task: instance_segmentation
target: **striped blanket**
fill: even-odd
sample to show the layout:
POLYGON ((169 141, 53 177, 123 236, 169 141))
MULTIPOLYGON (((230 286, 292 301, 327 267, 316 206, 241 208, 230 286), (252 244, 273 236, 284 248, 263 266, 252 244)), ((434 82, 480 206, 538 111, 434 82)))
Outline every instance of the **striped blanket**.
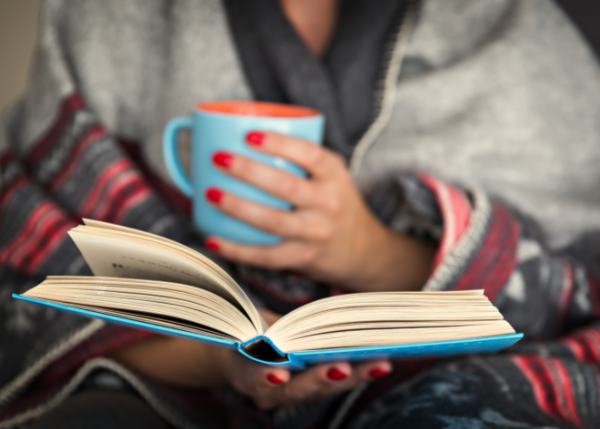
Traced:
MULTIPOLYGON (((527 340, 500 356, 471 358, 449 362, 418 362, 398 364, 393 376, 367 386, 342 420, 352 427, 369 427, 392 418, 415 427, 434 427, 432 422, 480 421, 486 427, 600 427, 600 323, 600 296, 598 248, 599 236, 590 234, 560 254, 547 252, 534 224, 514 211, 476 191, 460 191, 429 176, 397 176, 367 196, 375 212, 389 224, 402 203, 405 219, 412 219, 412 233, 440 242, 447 249, 433 275, 446 291, 482 288, 516 329, 525 333, 527 340), (461 195, 471 201, 465 208, 461 195), (456 197, 441 199, 444 192, 456 197)), ((157 233, 201 250, 201 241, 191 229, 187 215, 189 204, 151 173, 136 155, 136 146, 109 135, 77 94, 67 97, 57 111, 53 123, 24 157, 7 150, 1 154, 2 188, 0 195, 0 358, 0 414, 7 428, 41 414, 74 390, 92 369, 110 366, 102 356, 115 349, 149 337, 149 333, 112 326, 10 300, 10 293, 21 293, 49 274, 87 275, 91 273, 65 232, 86 217, 125 225, 157 233)), ((331 293, 333 289, 300 276, 241 267, 229 267, 256 298, 276 311, 283 312, 331 293)), ((203 412, 166 386, 153 387, 174 412, 193 422, 204 421, 203 412)), ((256 418, 267 418, 255 410, 247 411, 256 418)), ((174 424, 180 420, 168 415, 174 424)))
MULTIPOLYGON (((87 217, 156 233, 204 252, 202 239, 191 226, 188 201, 160 179, 160 152, 154 145, 165 121, 202 99, 250 99, 219 1, 83 1, 47 0, 40 44, 28 92, 0 125, 0 428, 20 427, 59 405, 99 371, 115 373, 175 428, 249 427, 300 428, 314 427, 509 428, 600 427, 600 231, 588 230, 564 247, 549 246, 540 225, 505 202, 479 189, 465 189, 442 181, 428 171, 407 173, 399 166, 364 190, 364 197, 376 215, 391 228, 439 244, 434 268, 425 290, 483 290, 517 331, 525 333, 525 339, 503 354, 439 361, 396 362, 393 374, 331 399, 263 413, 233 391, 185 391, 151 381, 104 357, 110 352, 153 335, 11 300, 49 275, 90 275, 90 271, 66 232, 87 217), (194 86, 201 71, 209 84, 194 86), (189 43, 190 34, 212 43, 189 43), (185 61, 186 67, 168 67, 171 61, 185 61)), ((404 138, 412 137, 415 150, 443 135, 444 146, 454 137, 476 160, 485 156, 491 167, 503 140, 514 138, 513 148, 531 140, 527 156, 548 150, 550 161, 570 138, 579 158, 570 158, 558 175, 548 158, 540 159, 550 177, 566 178, 574 183, 543 183, 543 190, 574 190, 572 200, 547 191, 549 218, 565 217, 566 230, 579 232, 583 219, 596 226, 597 201, 587 201, 597 187, 597 165, 586 159, 597 145, 594 82, 597 65, 586 58, 570 31, 544 1, 473 2, 427 1, 414 39, 428 42, 414 48, 406 72, 428 73, 429 95, 449 88, 435 102, 435 124, 420 122, 431 108, 421 86, 411 100, 411 81, 401 101, 410 104, 412 133, 402 133, 403 117, 390 121, 404 138), (490 33, 473 42, 462 29, 488 21, 479 16, 498 18, 490 33), (525 87, 530 90, 516 110, 497 108, 525 87), (501 63, 517 81, 495 81, 488 71, 501 63), (521 46, 528 60, 534 51, 540 60, 524 62, 510 49, 521 46), (541 47, 565 43, 559 55, 541 47), (433 35, 445 48, 428 51, 433 35), (543 110, 548 99, 560 105, 551 111, 543 110), (435 60, 415 62, 417 53, 435 60), (438 71, 445 84, 432 85, 438 71), (492 82, 472 94, 481 81, 492 82), (469 46, 454 50, 445 43, 469 46), (503 129, 499 143, 491 137, 503 129), (532 40, 538 40, 535 50, 528 50, 532 40)), ((221 262, 259 304, 281 314, 340 290, 294 273, 276 272, 221 262)), ((393 148, 398 137, 389 131, 385 147, 393 148)), ((399 64, 389 72, 392 85, 398 80, 399 64)), ((535 202, 524 192, 520 207, 535 202)), ((523 168, 501 185, 523 177, 523 168)), ((533 172, 538 188, 546 176, 533 172)), ((390 161, 401 161, 412 154, 406 151, 390 161)), ((505 159, 518 160, 517 155, 507 150, 505 159)))

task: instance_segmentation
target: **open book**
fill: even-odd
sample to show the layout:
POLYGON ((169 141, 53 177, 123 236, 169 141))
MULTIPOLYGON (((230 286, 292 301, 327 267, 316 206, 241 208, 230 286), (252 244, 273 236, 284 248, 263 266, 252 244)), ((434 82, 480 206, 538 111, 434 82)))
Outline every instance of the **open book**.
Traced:
POLYGON ((269 364, 300 368, 309 364, 334 360, 356 360, 387 356, 394 358, 447 355, 475 352, 493 352, 512 345, 521 338, 484 295, 482 291, 441 292, 397 292, 348 294, 322 299, 303 306, 286 315, 269 327, 240 286, 217 264, 194 250, 175 242, 149 233, 97 221, 85 220, 85 225, 75 227, 69 233, 96 277, 49 277, 42 283, 16 298, 115 322, 235 348, 250 358, 269 364))

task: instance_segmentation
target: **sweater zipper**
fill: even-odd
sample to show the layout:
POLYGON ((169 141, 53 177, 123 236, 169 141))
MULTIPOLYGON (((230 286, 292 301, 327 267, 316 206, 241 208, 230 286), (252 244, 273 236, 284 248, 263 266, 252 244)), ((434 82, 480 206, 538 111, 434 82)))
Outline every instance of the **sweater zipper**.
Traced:
POLYGON ((398 78, 410 37, 415 25, 417 12, 420 0, 409 0, 402 18, 399 23, 396 36, 389 52, 384 61, 387 63, 385 67, 386 70, 378 86, 375 104, 379 109, 374 119, 355 147, 350 160, 350 172, 356 182, 358 179, 360 169, 366 155, 388 123, 391 117, 395 101, 396 92, 396 88, 398 84, 398 78))

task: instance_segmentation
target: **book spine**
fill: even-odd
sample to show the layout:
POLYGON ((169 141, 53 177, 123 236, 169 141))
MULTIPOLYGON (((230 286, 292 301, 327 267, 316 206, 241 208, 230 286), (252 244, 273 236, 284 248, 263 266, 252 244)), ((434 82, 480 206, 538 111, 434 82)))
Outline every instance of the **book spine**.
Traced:
POLYGON ((274 366, 280 366, 292 370, 300 370, 306 368, 306 364, 301 360, 293 355, 289 355, 279 350, 272 340, 265 336, 261 335, 254 338, 241 344, 238 344, 238 350, 241 354, 254 361, 264 364, 274 366))

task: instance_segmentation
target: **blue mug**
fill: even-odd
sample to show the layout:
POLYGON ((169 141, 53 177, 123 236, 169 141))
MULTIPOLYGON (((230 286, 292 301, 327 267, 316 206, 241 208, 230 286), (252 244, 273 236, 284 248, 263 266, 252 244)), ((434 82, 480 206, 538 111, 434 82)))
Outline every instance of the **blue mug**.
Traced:
POLYGON ((251 149, 247 144, 245 138, 250 131, 273 131, 321 144, 324 126, 324 117, 317 111, 303 107, 273 103, 237 101, 207 102, 197 105, 191 116, 175 118, 168 123, 163 136, 163 154, 167 169, 174 182, 183 193, 192 199, 194 224, 205 234, 218 236, 244 244, 261 245, 272 245, 282 242, 281 237, 266 233, 222 213, 209 204, 205 197, 206 190, 211 187, 216 187, 235 195, 260 204, 278 209, 291 210, 291 205, 255 187, 226 175, 215 168, 212 162, 213 153, 220 151, 225 151, 244 156, 301 177, 306 177, 306 172, 298 166, 284 159, 263 154, 251 149), (183 129, 190 129, 192 134, 191 167, 191 178, 186 175, 177 154, 177 135, 183 129))

